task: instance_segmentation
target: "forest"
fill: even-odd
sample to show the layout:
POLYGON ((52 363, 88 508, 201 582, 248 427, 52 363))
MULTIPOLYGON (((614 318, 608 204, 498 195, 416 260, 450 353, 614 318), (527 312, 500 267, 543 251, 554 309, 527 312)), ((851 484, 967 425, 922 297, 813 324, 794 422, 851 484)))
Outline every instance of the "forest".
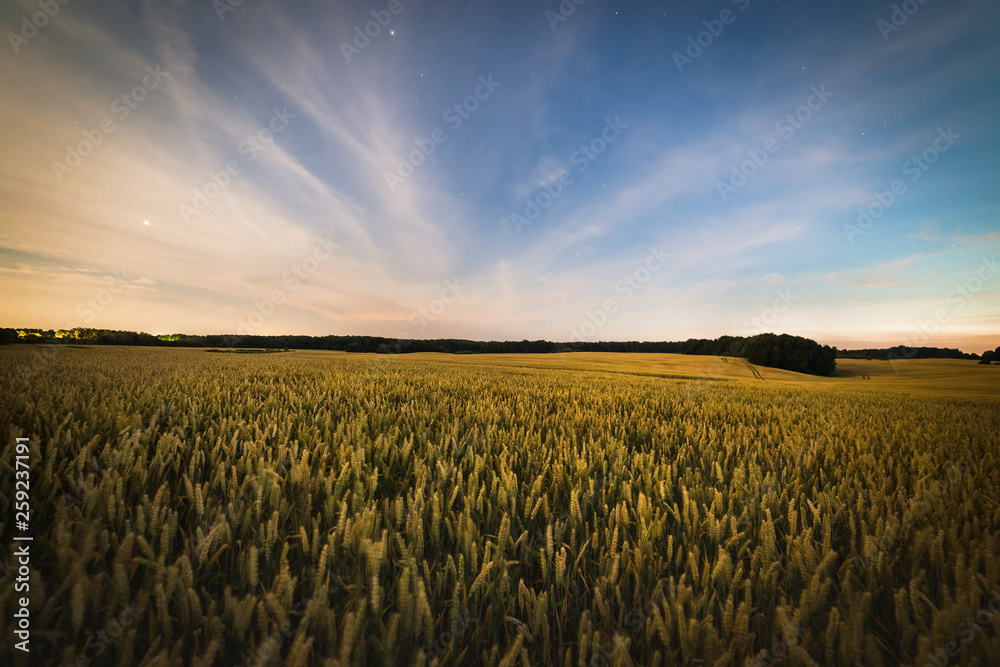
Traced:
POLYGON ((581 342, 559 343, 542 340, 494 341, 483 342, 457 339, 418 340, 365 336, 313 336, 157 335, 139 332, 78 328, 68 330, 0 329, 0 343, 38 343, 248 349, 336 350, 352 353, 402 354, 424 352, 459 354, 524 354, 584 352, 661 353, 741 357, 754 364, 817 375, 831 375, 836 367, 837 349, 802 337, 788 335, 762 334, 751 337, 724 336, 717 339, 690 339, 684 342, 581 342))

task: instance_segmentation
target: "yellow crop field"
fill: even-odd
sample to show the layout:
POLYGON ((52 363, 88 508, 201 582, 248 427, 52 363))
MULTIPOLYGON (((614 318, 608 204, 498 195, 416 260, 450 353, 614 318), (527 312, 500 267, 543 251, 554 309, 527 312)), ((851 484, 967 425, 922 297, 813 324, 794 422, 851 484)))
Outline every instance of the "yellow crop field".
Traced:
POLYGON ((966 361, 841 361, 836 377, 822 378, 745 365, 742 360, 668 355, 352 355, 341 353, 211 354, 198 350, 66 346, 46 357, 24 345, 0 349, 3 536, 0 546, 3 664, 12 664, 19 565, 13 541, 17 439, 24 437, 30 459, 32 665, 671 665, 988 665, 1000 656, 1000 370, 966 361))

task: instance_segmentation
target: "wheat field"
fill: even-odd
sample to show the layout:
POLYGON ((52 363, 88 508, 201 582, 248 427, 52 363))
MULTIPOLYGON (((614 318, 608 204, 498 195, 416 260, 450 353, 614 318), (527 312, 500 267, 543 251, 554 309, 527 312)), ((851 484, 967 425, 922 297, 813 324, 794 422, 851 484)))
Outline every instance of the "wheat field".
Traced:
MULTIPOLYGON (((816 378, 746 365, 722 358, 615 354, 382 356, 311 352, 247 355, 208 354, 200 350, 68 347, 43 355, 25 345, 0 349, 2 505, 14 504, 14 438, 28 437, 31 449, 32 665, 800 665, 992 665, 1000 654, 1000 368, 959 361, 841 362, 837 378, 816 378)), ((2 515, 0 625, 9 639, 15 600, 11 510, 2 515)), ((12 641, 5 640, 0 656, 13 665, 12 641)))

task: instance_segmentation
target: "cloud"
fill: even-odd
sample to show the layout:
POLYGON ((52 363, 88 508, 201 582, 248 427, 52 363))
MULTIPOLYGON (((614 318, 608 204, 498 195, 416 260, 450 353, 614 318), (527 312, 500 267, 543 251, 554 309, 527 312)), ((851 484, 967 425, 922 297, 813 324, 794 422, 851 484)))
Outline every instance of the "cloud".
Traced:
POLYGON ((978 244, 980 243, 1000 240, 1000 230, 982 235, 964 235, 951 237, 952 242, 961 244, 970 245, 978 244))
POLYGON ((908 284, 915 284, 916 281, 904 278, 908 273, 908 267, 922 258, 921 252, 886 262, 879 263, 870 269, 863 269, 854 271, 832 272, 826 274, 826 279, 833 283, 862 285, 870 287, 890 287, 908 284))
POLYGON ((938 232, 934 231, 938 226, 934 223, 926 223, 916 232, 910 235, 908 237, 916 240, 931 241, 935 242, 945 240, 938 232))
POLYGON ((915 253, 903 258, 880 264, 879 267, 882 268, 893 269, 905 267, 910 265, 922 257, 922 253, 915 253))
POLYGON ((850 280, 848 279, 836 281, 848 284, 852 284, 863 285, 873 287, 886 287, 907 284, 914 284, 914 281, 905 281, 882 277, 874 277, 867 279, 862 279, 850 280))

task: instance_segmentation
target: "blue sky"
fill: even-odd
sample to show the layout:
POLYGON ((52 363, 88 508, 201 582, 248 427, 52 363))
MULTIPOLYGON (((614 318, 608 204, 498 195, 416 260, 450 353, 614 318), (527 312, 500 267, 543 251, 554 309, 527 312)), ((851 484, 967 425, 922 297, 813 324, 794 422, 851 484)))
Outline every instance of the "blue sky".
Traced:
POLYGON ((456 3, 413 0, 362 2, 68 2, 49 18, 35 0, 6 4, 2 12, 0 131, 0 266, 3 325, 54 328, 90 326, 164 333, 358 334, 486 339, 670 340, 767 331, 802 334, 839 347, 922 344, 982 351, 1000 343, 1000 275, 993 260, 1000 247, 1000 43, 1000 6, 986 1, 905 3, 720 1, 708 3, 456 3))

